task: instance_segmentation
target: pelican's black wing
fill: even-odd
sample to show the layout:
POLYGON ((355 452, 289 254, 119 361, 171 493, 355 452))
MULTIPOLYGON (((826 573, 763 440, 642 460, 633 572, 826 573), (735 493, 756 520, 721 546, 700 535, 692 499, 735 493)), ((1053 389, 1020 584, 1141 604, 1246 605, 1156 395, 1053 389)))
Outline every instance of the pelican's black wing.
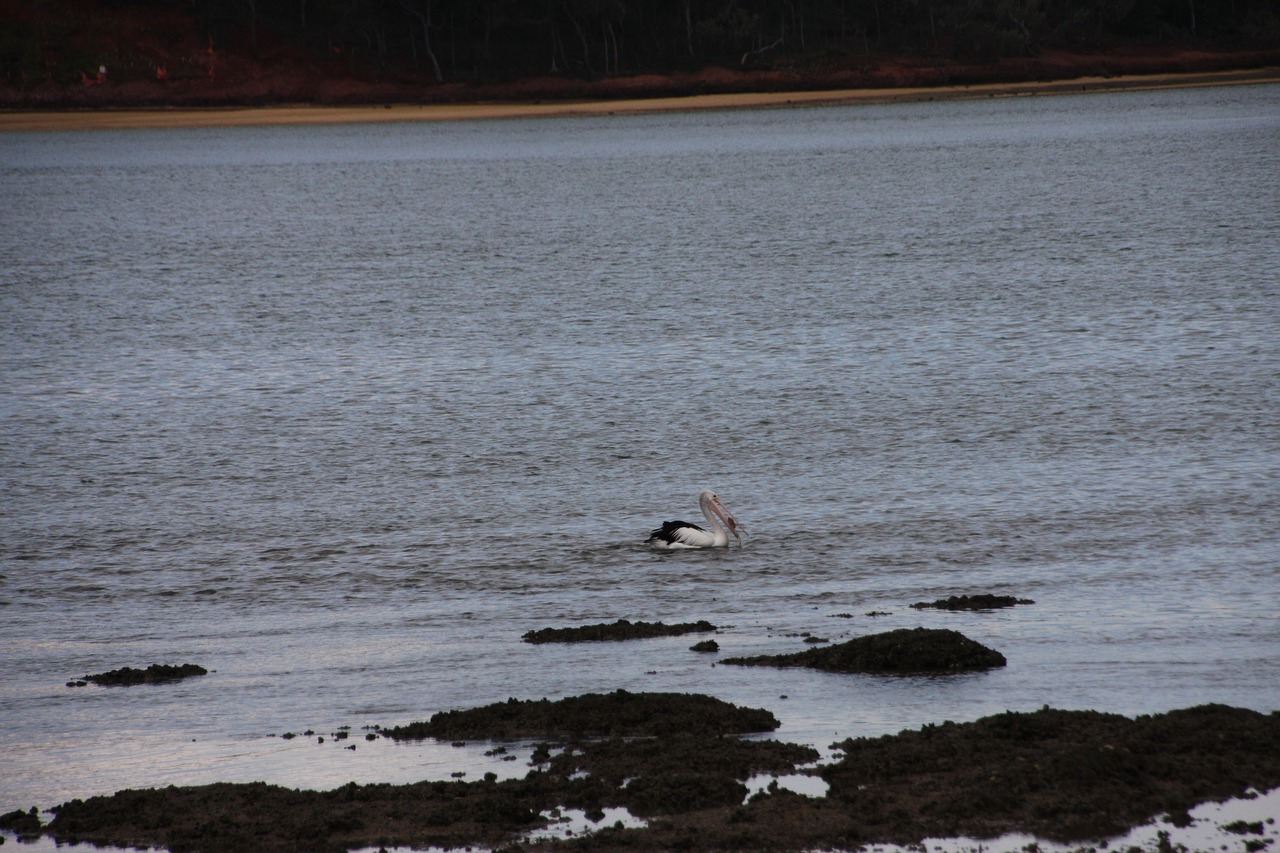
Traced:
POLYGON ((656 540, 668 543, 684 543, 686 539, 681 535, 681 531, 690 529, 706 533, 705 529, 695 524, 683 521, 666 521, 662 526, 651 531, 647 541, 652 542, 656 540))

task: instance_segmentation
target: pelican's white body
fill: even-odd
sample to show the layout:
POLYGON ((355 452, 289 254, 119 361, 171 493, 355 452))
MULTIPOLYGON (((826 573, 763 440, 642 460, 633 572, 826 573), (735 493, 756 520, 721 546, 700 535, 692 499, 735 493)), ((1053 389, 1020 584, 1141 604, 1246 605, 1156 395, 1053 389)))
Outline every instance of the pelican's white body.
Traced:
POLYGON ((728 545, 730 531, 741 542, 738 532, 742 527, 713 491, 708 490, 700 493, 698 497, 701 510, 708 523, 710 531, 695 524, 681 521, 669 521, 651 532, 647 541, 651 547, 661 550, 699 549, 713 547, 724 547, 728 545))

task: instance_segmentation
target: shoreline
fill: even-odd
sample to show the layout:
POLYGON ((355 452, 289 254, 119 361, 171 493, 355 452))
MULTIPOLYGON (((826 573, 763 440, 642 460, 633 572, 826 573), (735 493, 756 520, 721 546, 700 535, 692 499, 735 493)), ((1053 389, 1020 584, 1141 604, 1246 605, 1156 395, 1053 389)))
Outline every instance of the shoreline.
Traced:
POLYGON ((995 98, 1280 83, 1280 67, 1242 70, 1083 77, 1043 81, 938 86, 726 93, 644 98, 432 104, 389 103, 378 105, 340 106, 293 105, 250 107, 225 107, 111 108, 71 110, 0 110, 0 133, 144 129, 291 126, 396 122, 416 122, 585 116, 803 106, 824 106, 995 98))

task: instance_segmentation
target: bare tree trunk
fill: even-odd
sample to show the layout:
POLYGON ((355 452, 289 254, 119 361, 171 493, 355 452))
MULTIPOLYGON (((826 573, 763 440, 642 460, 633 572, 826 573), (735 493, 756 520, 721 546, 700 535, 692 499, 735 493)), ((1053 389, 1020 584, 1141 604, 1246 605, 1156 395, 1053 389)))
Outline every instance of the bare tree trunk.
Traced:
MULTIPOLYGON (((431 44, 430 35, 430 28, 432 24, 432 0, 427 0, 423 5, 425 10, 419 9, 413 0, 399 0, 400 6, 420 23, 424 40, 424 49, 430 61, 435 79, 437 83, 443 82, 443 77, 440 65, 431 44)), ((416 42, 415 44, 415 63, 416 61, 416 42)))
POLYGON ((797 37, 800 50, 803 52, 805 47, 803 9, 797 10, 796 3, 791 0, 786 0, 786 5, 790 11, 791 27, 792 31, 797 37))
POLYGON ((493 13, 492 4, 486 3, 484 7, 484 25, 483 54, 486 67, 490 65, 492 61, 492 47, 493 13))
POLYGON ((551 56, 550 73, 558 73, 559 69, 557 63, 557 53, 559 50, 559 40, 557 31, 555 26, 554 17, 549 16, 548 22, 551 38, 551 56))
POLYGON ((777 48, 783 44, 783 38, 780 37, 771 44, 762 46, 756 49, 745 52, 740 60, 740 66, 746 66, 748 60, 754 56, 757 56, 777 48))
POLYGON ((248 0, 250 15, 251 54, 254 59, 259 58, 257 40, 257 23, 256 0, 248 0))
POLYGON ((458 68, 457 47, 458 43, 457 28, 457 17, 456 11, 450 13, 450 55, 451 77, 455 80, 458 76, 458 68))
POLYGON ((618 73, 618 45, 612 22, 606 19, 602 23, 602 40, 604 48, 604 71, 606 75, 618 73), (612 68, 610 61, 610 52, 612 52, 612 68))
POLYGON ((387 29, 385 19, 365 28, 366 41, 371 49, 375 50, 378 57, 378 64, 380 69, 385 70, 388 64, 387 35, 387 29))
POLYGON ((589 44, 585 33, 576 16, 566 7, 565 12, 573 26, 578 36, 582 46, 584 64, 588 73, 594 73, 590 59, 589 44))
POLYGON ((689 56, 691 57, 695 56, 693 41, 693 31, 691 11, 691 0, 685 0, 684 5, 685 30, 686 36, 686 43, 689 56))
POLYGON ((437 83, 443 82, 443 75, 437 58, 431 44, 429 28, 431 24, 431 2, 428 0, 426 7, 427 11, 426 14, 422 19, 422 23, 424 38, 424 47, 431 63, 435 79, 437 83))

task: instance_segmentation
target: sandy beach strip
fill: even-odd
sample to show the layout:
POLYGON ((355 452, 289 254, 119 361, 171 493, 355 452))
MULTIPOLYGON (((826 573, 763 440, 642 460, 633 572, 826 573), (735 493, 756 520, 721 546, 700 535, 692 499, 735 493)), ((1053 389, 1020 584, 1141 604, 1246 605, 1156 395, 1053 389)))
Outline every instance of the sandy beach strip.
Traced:
POLYGON ((856 89, 788 92, 735 93, 611 100, 440 104, 401 104, 342 106, 291 105, 256 107, 168 108, 127 109, 115 108, 55 111, 0 111, 0 132, 97 130, 339 124, 417 121, 453 121, 510 118, 612 115, 658 112, 818 105, 871 104, 952 99, 976 99, 1129 90, 1139 90, 1272 83, 1280 83, 1280 68, 1267 68, 1236 71, 1078 78, 1067 80, 937 87, 856 89))

